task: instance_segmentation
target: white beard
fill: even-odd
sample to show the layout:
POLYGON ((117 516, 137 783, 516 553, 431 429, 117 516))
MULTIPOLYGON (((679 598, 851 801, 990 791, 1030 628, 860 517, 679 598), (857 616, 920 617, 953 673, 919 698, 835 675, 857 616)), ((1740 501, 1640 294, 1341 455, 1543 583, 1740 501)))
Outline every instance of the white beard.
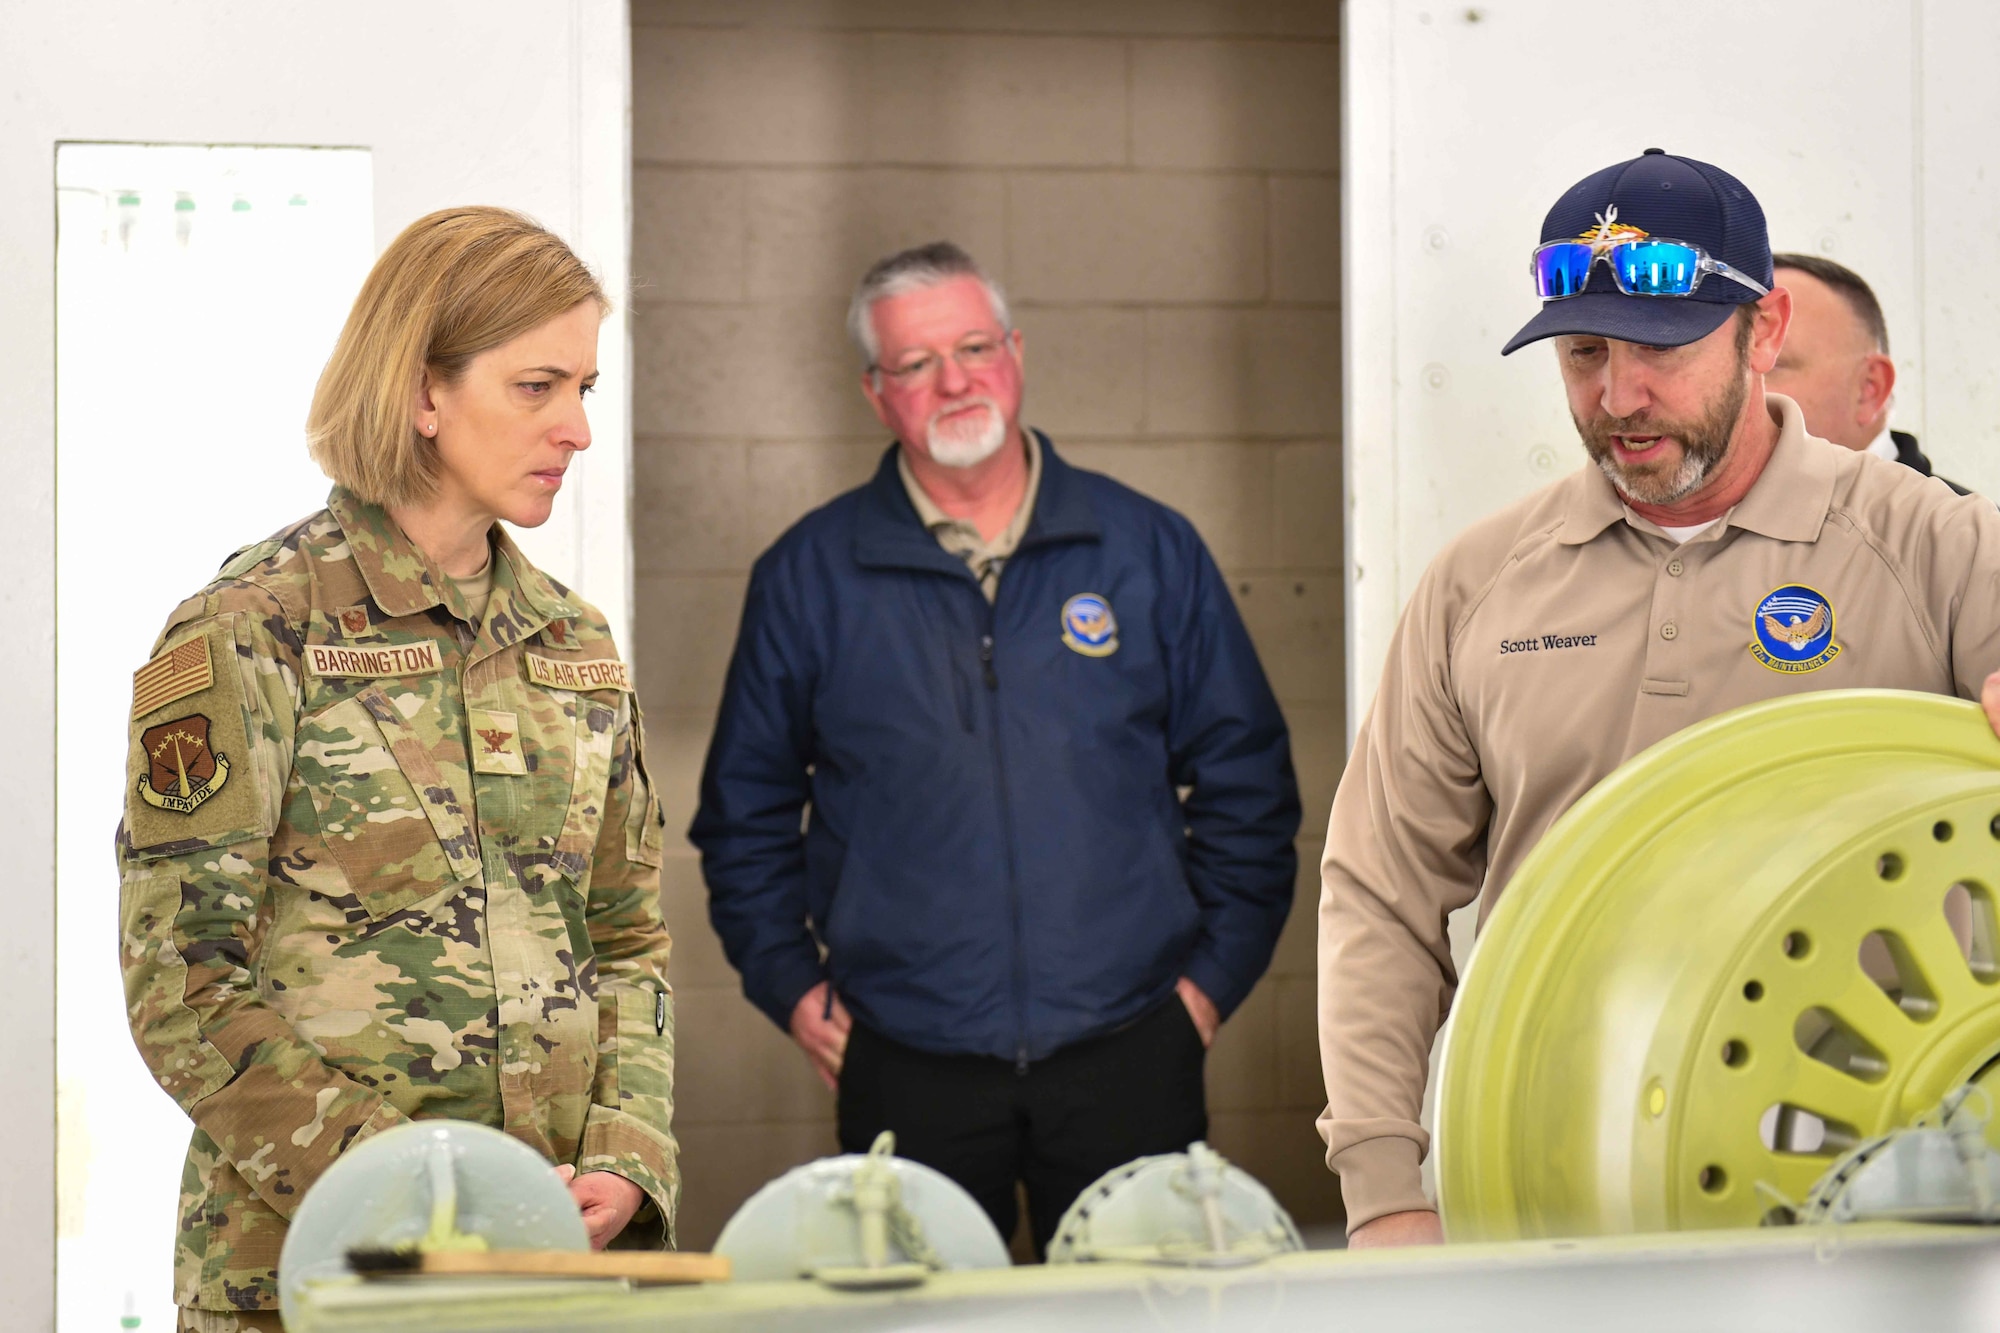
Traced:
POLYGON ((926 440, 931 460, 942 466, 961 469, 974 467, 994 455, 1005 442, 1006 428, 1003 416, 996 402, 982 397, 951 404, 938 410, 926 425, 926 440), (939 419, 947 413, 961 411, 969 405, 978 405, 986 410, 976 415, 967 413, 963 424, 956 422, 949 427, 942 426, 939 419))

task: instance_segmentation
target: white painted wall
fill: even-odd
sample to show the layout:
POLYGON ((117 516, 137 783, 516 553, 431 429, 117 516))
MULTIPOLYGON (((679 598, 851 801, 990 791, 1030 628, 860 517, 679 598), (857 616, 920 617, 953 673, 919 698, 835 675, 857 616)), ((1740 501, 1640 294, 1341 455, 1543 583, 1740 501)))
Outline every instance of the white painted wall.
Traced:
POLYGON ((1579 466, 1583 458, 1546 344, 1501 359, 1498 348, 1536 309, 1525 268, 1547 207, 1576 179, 1651 146, 1710 161, 1740 177, 1764 204, 1775 249, 1825 253, 1866 276, 1885 305, 1900 382, 1892 422, 1917 433, 1940 471, 1992 496, 2000 492, 2000 258, 1992 240, 2000 206, 2000 83, 1990 71, 2000 44, 2000 8, 1975 0, 1692 0, 1635 9, 1581 7, 1561 0, 1347 0, 1344 45, 1345 354, 1350 726, 1372 698, 1397 614, 1431 556, 1469 522, 1579 466))
MULTIPOLYGON (((69 140, 355 145, 373 150, 376 246, 431 208, 467 202, 501 203, 533 214, 568 238, 617 294, 627 287, 629 242, 629 45, 625 0, 433 0, 419 4, 356 0, 337 6, 226 0, 157 6, 126 0, 0 0, 0 319, 0 358, 12 386, 0 433, 10 483, 0 494, 0 621, 7 629, 0 730, 10 741, 0 783, 11 890, 0 948, 8 1005, 0 1046, 9 1091, 0 1100, 0 1290, 6 1291, 8 1329, 45 1330, 54 1327, 54 968, 55 566, 54 145, 69 140)), ((535 558, 605 608, 629 645, 629 330, 622 305, 603 330, 604 391, 592 401, 596 446, 582 459, 566 511, 524 542, 535 558)), ((244 541, 294 516, 229 515, 223 540, 244 541)), ((103 588, 103 615, 158 620, 168 607, 125 605, 111 586, 103 588)), ((226 411, 227 369, 218 369, 215 390, 226 411)), ((274 432, 297 435, 298 422, 276 422, 274 432)), ((117 893, 106 857, 103 892, 117 893)))

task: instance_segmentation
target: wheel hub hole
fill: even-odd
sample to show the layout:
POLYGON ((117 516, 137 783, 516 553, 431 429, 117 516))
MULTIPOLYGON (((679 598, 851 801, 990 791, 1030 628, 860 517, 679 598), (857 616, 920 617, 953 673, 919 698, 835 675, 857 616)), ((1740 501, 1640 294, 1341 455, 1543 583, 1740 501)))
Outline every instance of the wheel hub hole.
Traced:
POLYGON ((1755 1002, 1760 1001, 1764 994, 1764 986, 1760 981, 1753 979, 1746 982, 1741 990, 1746 1001, 1755 1002))
POLYGON ((1731 1068, 1741 1068, 1749 1062, 1749 1048, 1741 1039, 1730 1039, 1724 1043, 1722 1050, 1722 1063, 1731 1068))
POLYGON ((1854 1146, 1859 1136, 1852 1126, 1826 1118, 1806 1108, 1791 1103, 1777 1103, 1767 1108, 1760 1120, 1760 1137, 1766 1148, 1775 1153, 1790 1155, 1834 1156, 1854 1146))
POLYGON ((1869 1083, 1880 1082, 1890 1071, 1889 1061, 1883 1052, 1859 1034, 1854 1027, 1829 1008, 1815 1006, 1804 1011, 1795 1023, 1794 1038, 1801 1052, 1839 1072, 1869 1083))
POLYGON ((1994 895, 1983 885, 1972 880, 1962 880, 1952 886, 1945 895, 1943 903, 1944 915, 1968 968, 1977 980, 1988 984, 2000 982, 2000 916, 1996 912, 1994 895))
POLYGON ((1949 821, 1941 820, 1933 824, 1932 835, 1935 841, 1942 843, 1950 841, 1954 834, 1954 827, 1949 821))
POLYGON ((1898 853, 1891 851, 1879 856, 1876 865, 1876 872, 1882 880, 1892 882, 1900 878, 1904 870, 1904 860, 1898 853))
POLYGON ((1938 1010, 1935 990, 1929 985, 1911 950, 1900 934, 1890 931, 1873 931, 1862 940, 1858 953, 1858 963, 1863 971, 1907 1016, 1918 1021, 1927 1021, 1934 1017, 1938 1010))
POLYGON ((1728 1187, 1728 1175, 1724 1168, 1714 1163, 1702 1168, 1697 1179, 1702 1191, 1712 1196, 1722 1194, 1728 1187))
POLYGON ((1781 943, 1781 948, 1785 956, 1796 961, 1805 959, 1811 953, 1812 943, 1810 937, 1804 930, 1794 930, 1785 935, 1781 943))

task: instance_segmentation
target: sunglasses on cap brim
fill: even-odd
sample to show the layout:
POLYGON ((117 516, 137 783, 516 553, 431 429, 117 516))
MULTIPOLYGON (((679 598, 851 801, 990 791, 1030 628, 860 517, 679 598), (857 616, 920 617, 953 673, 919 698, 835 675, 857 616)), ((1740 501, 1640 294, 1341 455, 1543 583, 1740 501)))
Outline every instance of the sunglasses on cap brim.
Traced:
POLYGON ((1606 243, 1573 240, 1545 243, 1532 252, 1531 269, 1538 297, 1543 301, 1581 295, 1597 262, 1607 262, 1618 290, 1627 296, 1682 297, 1692 295, 1711 274, 1733 281, 1764 297, 1769 289, 1727 264, 1710 256, 1698 245, 1650 236, 1606 243))

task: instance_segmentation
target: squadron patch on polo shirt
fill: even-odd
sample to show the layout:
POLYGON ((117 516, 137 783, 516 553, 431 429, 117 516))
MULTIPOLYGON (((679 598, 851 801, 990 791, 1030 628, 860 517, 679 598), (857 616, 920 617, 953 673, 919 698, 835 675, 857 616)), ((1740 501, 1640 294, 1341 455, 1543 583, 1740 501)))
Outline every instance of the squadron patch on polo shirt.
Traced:
POLYGON ((1814 671, 1835 659, 1842 650, 1834 641, 1835 614, 1830 602, 1822 593, 1803 585, 1785 585, 1770 592, 1758 604, 1753 615, 1754 636, 1748 650, 1764 667, 1786 674, 1799 674, 1814 671))
POLYGON ((1085 593, 1070 597, 1063 607, 1061 617, 1063 643, 1077 653, 1092 657, 1106 657, 1116 652, 1119 646, 1116 618, 1106 598, 1096 594, 1085 593))

